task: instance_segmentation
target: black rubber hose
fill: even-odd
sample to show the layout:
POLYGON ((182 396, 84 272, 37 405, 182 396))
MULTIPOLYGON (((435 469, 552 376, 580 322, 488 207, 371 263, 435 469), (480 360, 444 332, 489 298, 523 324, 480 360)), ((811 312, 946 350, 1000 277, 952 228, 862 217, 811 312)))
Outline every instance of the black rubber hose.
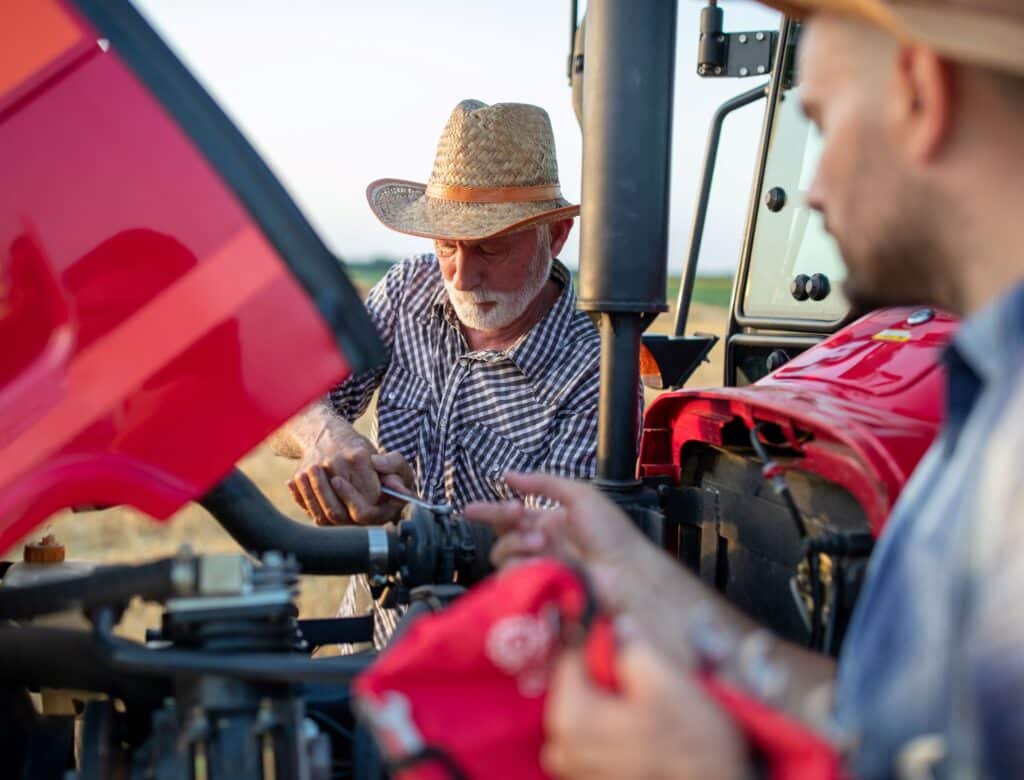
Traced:
POLYGON ((0 681, 34 689, 41 687, 90 691, 105 693, 130 703, 155 706, 172 693, 170 674, 161 675, 164 680, 154 680, 152 675, 137 675, 114 668, 99 649, 91 632, 66 629, 27 626, 0 628, 0 681))
MULTIPOLYGON (((345 575, 365 573, 369 570, 369 529, 361 527, 320 527, 297 522, 282 514, 246 476, 236 469, 198 501, 244 549, 259 554, 272 550, 294 556, 304 574, 345 575)), ((397 565, 397 543, 393 533, 388 531, 388 570, 393 572, 397 565)))
POLYGON ((173 567, 182 563, 173 559, 163 559, 154 562, 140 565, 120 565, 97 568, 88 574, 62 580, 22 586, 0 587, 0 620, 21 620, 41 615, 75 609, 88 610, 105 605, 127 604, 135 596, 148 600, 162 601, 175 593, 172 578, 173 567))
POLYGON ((298 653, 222 653, 176 649, 152 649, 113 635, 114 618, 112 610, 106 609, 98 612, 94 617, 94 639, 98 653, 112 668, 134 675, 161 677, 171 675, 197 676, 214 675, 271 683, 315 682, 332 683, 347 682, 364 670, 373 659, 365 656, 341 656, 315 660, 298 653))

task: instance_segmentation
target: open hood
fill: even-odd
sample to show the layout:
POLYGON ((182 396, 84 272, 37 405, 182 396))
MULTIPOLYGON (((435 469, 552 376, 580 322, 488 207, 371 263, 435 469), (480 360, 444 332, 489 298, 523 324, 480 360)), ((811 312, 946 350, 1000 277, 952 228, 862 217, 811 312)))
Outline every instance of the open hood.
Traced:
POLYGON ((376 364, 384 355, 369 316, 341 268, 258 155, 128 2, 34 0, 0 10, 0 167, 5 173, 0 195, 0 549, 5 549, 56 510, 67 506, 129 504, 162 519, 218 481, 240 456, 338 380, 376 364))

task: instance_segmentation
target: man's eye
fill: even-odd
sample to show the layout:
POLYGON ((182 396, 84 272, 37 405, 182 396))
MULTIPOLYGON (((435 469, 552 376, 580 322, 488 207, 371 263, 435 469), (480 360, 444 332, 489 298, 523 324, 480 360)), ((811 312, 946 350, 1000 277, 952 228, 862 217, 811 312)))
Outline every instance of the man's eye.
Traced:
POLYGON ((439 256, 448 257, 454 254, 455 249, 454 245, 450 245, 438 244, 436 247, 436 251, 439 256))

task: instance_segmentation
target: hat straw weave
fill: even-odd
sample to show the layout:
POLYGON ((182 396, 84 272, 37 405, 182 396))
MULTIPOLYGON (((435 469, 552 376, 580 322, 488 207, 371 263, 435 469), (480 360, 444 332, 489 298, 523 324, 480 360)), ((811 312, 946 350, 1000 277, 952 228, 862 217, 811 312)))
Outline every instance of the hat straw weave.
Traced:
POLYGON ((479 240, 578 215, 579 207, 566 201, 561 195, 552 129, 547 113, 535 105, 509 103, 490 105, 474 100, 464 100, 453 109, 439 141, 432 172, 427 184, 395 179, 383 179, 372 182, 367 189, 367 200, 375 215, 389 228, 412 235, 452 240, 479 240))

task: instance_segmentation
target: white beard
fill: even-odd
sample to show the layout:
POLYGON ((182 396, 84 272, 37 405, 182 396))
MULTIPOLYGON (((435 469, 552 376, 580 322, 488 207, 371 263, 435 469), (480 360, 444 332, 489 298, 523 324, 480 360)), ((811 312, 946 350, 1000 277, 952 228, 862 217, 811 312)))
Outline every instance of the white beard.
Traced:
POLYGON ((459 320, 469 328, 482 331, 494 331, 505 327, 521 316, 543 288, 550 276, 553 261, 549 254, 545 262, 539 256, 534 265, 531 274, 520 289, 512 291, 494 291, 481 287, 471 290, 456 290, 448 280, 443 281, 450 301, 459 320), (485 310, 480 304, 493 304, 485 310))

